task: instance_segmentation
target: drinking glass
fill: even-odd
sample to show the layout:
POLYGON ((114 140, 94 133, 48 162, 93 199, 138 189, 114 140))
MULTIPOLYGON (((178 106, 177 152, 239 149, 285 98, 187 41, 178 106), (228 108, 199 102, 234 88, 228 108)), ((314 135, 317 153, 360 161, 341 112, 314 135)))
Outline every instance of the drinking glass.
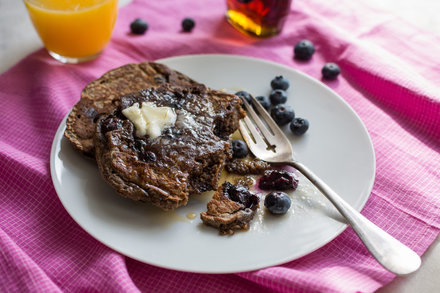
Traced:
POLYGON ((99 55, 110 40, 113 28, 116 20, 118 8, 118 0, 24 0, 27 9, 32 22, 44 45, 52 57, 64 63, 78 63, 94 59, 99 55))

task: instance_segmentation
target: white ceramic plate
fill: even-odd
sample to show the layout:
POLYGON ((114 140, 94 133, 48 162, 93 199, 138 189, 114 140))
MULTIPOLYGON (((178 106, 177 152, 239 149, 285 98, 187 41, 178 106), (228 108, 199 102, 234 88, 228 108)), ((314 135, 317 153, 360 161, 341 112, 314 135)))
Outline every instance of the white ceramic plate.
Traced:
MULTIPOLYGON (((131 258, 156 266, 184 271, 208 273, 227 273, 248 271, 287 262, 308 254, 329 242, 344 230, 346 226, 340 222, 334 208, 302 177, 299 189, 291 194, 293 206, 286 215, 279 217, 271 216, 262 208, 252 223, 249 232, 239 232, 232 236, 220 236, 216 230, 201 224, 199 213, 206 209, 206 203, 210 198, 210 193, 193 197, 186 206, 174 212, 165 213, 147 204, 138 203, 118 196, 102 179, 94 162, 85 159, 73 149, 63 136, 66 120, 64 118, 55 136, 51 152, 51 172, 54 185, 60 200, 68 212, 81 227, 102 243, 131 258), (196 218, 191 220, 186 216, 190 213, 196 213, 196 218)), ((255 95, 267 95, 270 91, 270 80, 278 74, 290 79, 291 87, 288 91, 289 102, 299 116, 309 119, 311 125, 309 130, 303 137, 295 138, 286 130, 293 143, 297 158, 319 175, 356 209, 361 210, 368 198, 374 181, 375 171, 375 159, 372 144, 366 129, 357 115, 342 98, 320 82, 285 66, 257 59, 227 55, 193 55, 164 59, 159 61, 213 88, 234 91, 244 89, 255 95)))

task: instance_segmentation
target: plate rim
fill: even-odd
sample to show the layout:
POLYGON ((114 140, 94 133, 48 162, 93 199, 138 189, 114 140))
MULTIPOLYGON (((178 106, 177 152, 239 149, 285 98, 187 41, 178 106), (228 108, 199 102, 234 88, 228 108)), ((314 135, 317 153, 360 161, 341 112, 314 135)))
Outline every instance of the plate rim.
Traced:
MULTIPOLYGON (((76 218, 60 194, 61 188, 60 183, 56 177, 55 159, 57 146, 60 145, 64 137, 64 133, 66 126, 66 122, 71 110, 69 110, 60 123, 54 136, 51 147, 50 156, 50 167, 51 179, 55 189, 58 198, 61 202, 64 208, 72 218, 83 230, 100 243, 121 254, 143 263, 166 269, 184 272, 208 274, 224 274, 248 272, 262 269, 283 264, 296 260, 309 254, 321 248, 326 245, 342 233, 349 225, 343 224, 339 229, 335 230, 334 235, 315 245, 310 245, 311 249, 299 254, 293 258, 287 256, 269 265, 264 265, 258 268, 222 270, 211 270, 201 269, 203 270, 189 269, 166 265, 153 261, 147 261, 133 254, 125 252, 111 244, 104 242, 98 238, 84 225, 76 218)), ((240 55, 228 54, 189 54, 158 59, 153 61, 161 63, 171 62, 177 60, 199 58, 209 58, 242 59, 254 62, 264 63, 264 64, 281 68, 284 70, 293 71, 310 82, 332 93, 357 118, 369 142, 368 146, 371 152, 372 158, 372 176, 367 189, 368 195, 363 200, 359 202, 359 207, 354 207, 357 211, 361 212, 371 195, 376 177, 376 156, 371 137, 363 121, 350 105, 336 92, 322 82, 298 70, 289 66, 265 59, 240 55)))

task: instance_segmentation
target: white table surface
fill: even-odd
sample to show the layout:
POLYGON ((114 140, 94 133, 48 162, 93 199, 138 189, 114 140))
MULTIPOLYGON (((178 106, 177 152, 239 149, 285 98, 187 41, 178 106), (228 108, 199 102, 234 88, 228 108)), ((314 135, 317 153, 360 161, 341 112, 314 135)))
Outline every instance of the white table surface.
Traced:
MULTIPOLYGON (((14 65, 24 57, 42 47, 42 44, 31 23, 24 5, 22 1, 18 0, 0 0, 0 74, 14 65)), ((440 257, 440 236, 425 253, 422 257, 422 266, 417 272, 403 277, 398 277, 389 284, 376 292, 381 293, 388 293, 392 292, 409 293, 440 292, 440 257)), ((440 0, 421 0, 417 1, 409 0, 371 0, 371 3, 377 7, 391 12, 411 23, 424 29, 433 34, 440 35, 440 18, 438 15, 440 11, 440 0)), ((121 7, 132 0, 119 0, 121 7)))

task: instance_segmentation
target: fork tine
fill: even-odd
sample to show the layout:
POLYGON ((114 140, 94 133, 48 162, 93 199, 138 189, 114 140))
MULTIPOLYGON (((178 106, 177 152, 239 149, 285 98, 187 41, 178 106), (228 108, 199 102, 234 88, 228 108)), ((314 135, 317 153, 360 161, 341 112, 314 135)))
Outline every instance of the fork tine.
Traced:
POLYGON ((240 120, 239 123, 239 129, 242 136, 250 150, 256 157, 257 155, 257 150, 258 150, 255 143, 249 133, 249 130, 247 129, 243 120, 240 120))
MULTIPOLYGON (((273 135, 273 133, 269 131, 269 130, 266 125, 262 122, 260 118, 254 110, 252 106, 244 99, 242 99, 244 104, 247 111, 250 115, 252 119, 257 125, 259 129, 268 142, 272 144, 271 139, 273 135)), ((263 107, 263 111, 267 111, 264 109, 263 107)), ((259 104, 258 100, 257 103, 259 104)), ((262 111, 260 110, 259 110, 260 112, 262 111)))
MULTIPOLYGON (((254 140, 256 144, 259 145, 267 146, 266 140, 265 142, 262 137, 262 136, 258 131, 254 123, 246 116, 242 121, 246 126, 248 130, 252 134, 253 138, 253 139, 252 143, 254 140)), ((250 140, 249 142, 251 142, 250 140)))
MULTIPOLYGON (((259 112, 261 118, 266 122, 267 126, 262 127, 262 128, 267 129, 268 126, 270 130, 272 132, 271 136, 280 137, 285 137, 284 133, 283 132, 274 121, 267 111, 264 108, 258 101, 255 97, 251 96, 252 101, 254 106, 256 107, 259 112)), ((270 141, 268 141, 272 144, 276 144, 270 141)))

